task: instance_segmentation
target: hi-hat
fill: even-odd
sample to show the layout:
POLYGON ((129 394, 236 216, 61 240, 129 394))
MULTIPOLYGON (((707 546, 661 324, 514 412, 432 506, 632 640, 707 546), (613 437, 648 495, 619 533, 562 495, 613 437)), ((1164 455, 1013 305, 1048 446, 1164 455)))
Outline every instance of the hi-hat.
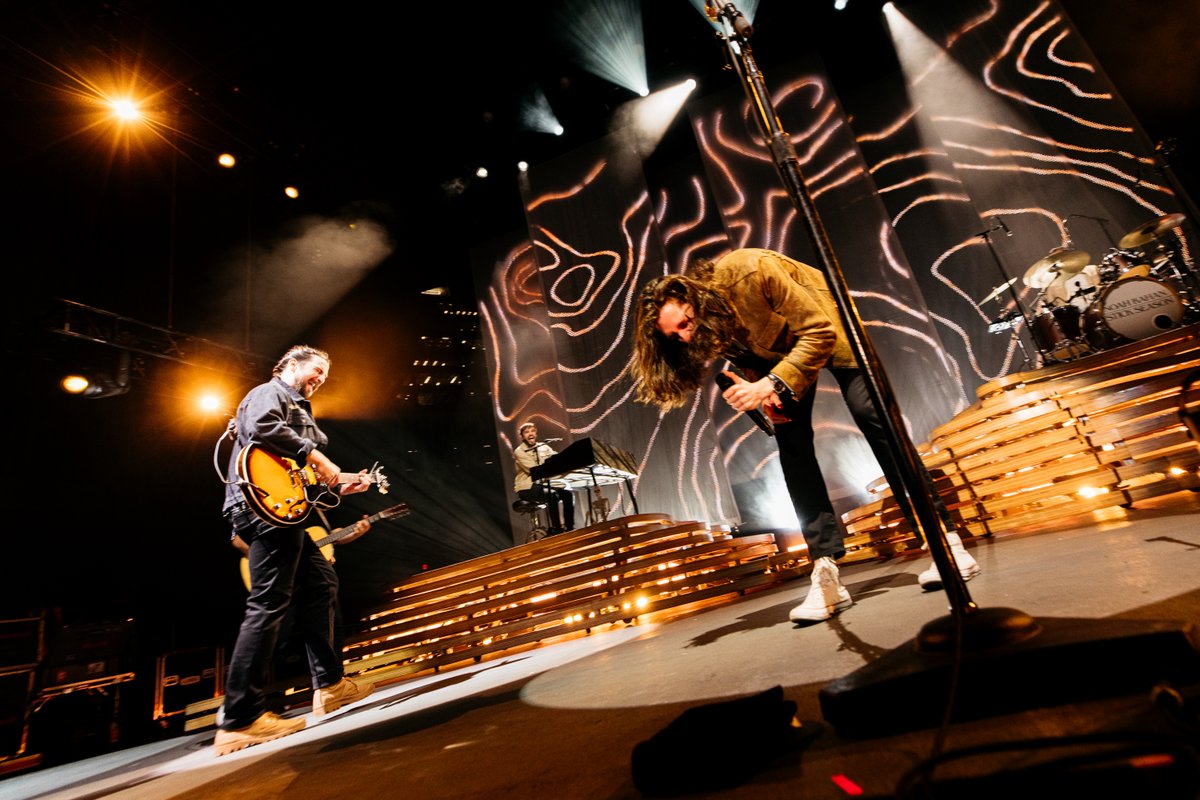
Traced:
POLYGON ((1156 218, 1145 223, 1122 237, 1118 244, 1121 249, 1130 249, 1142 246, 1155 240, 1182 224, 1186 217, 1181 213, 1175 213, 1156 218))
POLYGON ((979 306, 997 297, 1018 279, 1014 277, 1009 280, 996 287, 985 297, 978 302, 979 306))
POLYGON ((1077 273, 1088 265, 1090 256, 1088 252, 1060 248, 1056 248, 1028 268, 1024 275, 1024 281, 1027 286, 1040 289, 1048 286, 1060 275, 1077 273))

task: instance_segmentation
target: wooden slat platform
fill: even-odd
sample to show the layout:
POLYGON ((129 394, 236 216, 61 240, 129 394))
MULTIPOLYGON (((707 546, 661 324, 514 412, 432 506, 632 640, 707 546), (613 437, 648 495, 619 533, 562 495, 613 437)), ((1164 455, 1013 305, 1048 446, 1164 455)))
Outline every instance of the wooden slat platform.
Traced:
MULTIPOLYGON (((930 441, 917 448, 935 483, 936 490, 967 534, 980 536, 1114 506, 1128 506, 1138 500, 1200 487, 1200 446, 1190 438, 1179 416, 1184 380, 1200 367, 1200 325, 1193 324, 1135 343, 1046 368, 1010 375, 983 385, 977 391, 978 401, 932 433, 930 441)), ((842 515, 849 531, 848 548, 863 557, 889 556, 920 546, 892 497, 886 490, 880 499, 842 515)), ((1200 403, 1190 399, 1187 408, 1195 414, 1200 403)))
MULTIPOLYGON (((773 585, 806 573, 812 568, 804 558, 780 552, 772 534, 733 537, 728 529, 691 521, 677 522, 658 514, 640 514, 616 519, 413 576, 391 588, 385 603, 368 614, 347 637, 344 652, 347 673, 378 684, 560 637, 587 634, 594 627, 670 610, 677 612, 773 585)), ((213 726, 222 697, 188 706, 185 727, 193 731, 213 726)), ((305 685, 287 689, 298 705, 311 693, 305 685)))

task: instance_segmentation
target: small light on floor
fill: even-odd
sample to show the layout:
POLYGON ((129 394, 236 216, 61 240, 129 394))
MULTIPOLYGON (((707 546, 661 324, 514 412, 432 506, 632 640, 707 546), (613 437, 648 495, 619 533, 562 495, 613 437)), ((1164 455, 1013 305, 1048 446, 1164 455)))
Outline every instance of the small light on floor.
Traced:
POLYGON ((863 789, 854 782, 844 775, 840 774, 831 775, 832 782, 847 795, 852 796, 862 796, 864 793, 863 789))

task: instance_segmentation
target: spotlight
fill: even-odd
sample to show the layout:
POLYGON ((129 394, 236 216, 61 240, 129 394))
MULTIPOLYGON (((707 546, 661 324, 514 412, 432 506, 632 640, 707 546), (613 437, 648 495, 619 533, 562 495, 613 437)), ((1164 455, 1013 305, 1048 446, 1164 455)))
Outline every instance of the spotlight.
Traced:
POLYGON ((236 157, 229 153, 220 153, 217 158, 217 163, 221 166, 227 168, 233 168, 236 164, 236 157))
POLYGON ((60 386, 66 393, 78 395, 87 391, 91 383, 86 376, 75 374, 65 376, 61 381, 60 386))
POLYGON ((129 389, 128 383, 122 384, 115 381, 107 375, 99 373, 91 376, 80 374, 71 374, 64 377, 60 382, 60 387, 69 394, 91 399, 119 396, 125 394, 129 389))
POLYGON ((134 101, 129 98, 111 100, 111 106, 114 114, 122 121, 133 121, 139 119, 142 115, 140 110, 134 101))
POLYGON ((115 379, 106 373, 100 372, 88 374, 82 373, 67 374, 60 382, 60 388, 70 394, 91 399, 119 396, 129 391, 130 352, 122 349, 118 356, 118 363, 115 379))
POLYGON ((291 199, 295 199, 299 197, 299 191, 296 187, 288 185, 284 189, 284 194, 291 199))

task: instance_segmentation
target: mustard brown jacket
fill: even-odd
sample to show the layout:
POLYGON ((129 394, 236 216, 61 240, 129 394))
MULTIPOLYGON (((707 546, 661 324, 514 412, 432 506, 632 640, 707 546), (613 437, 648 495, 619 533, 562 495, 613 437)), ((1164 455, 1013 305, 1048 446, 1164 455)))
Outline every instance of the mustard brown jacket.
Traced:
POLYGON ((728 253, 716 262, 710 285, 734 307, 746 332, 741 342, 760 359, 776 364, 770 369, 800 397, 815 383, 819 372, 824 366, 853 368, 857 367, 836 307, 824 276, 819 270, 771 250, 754 248, 741 248, 728 253))

